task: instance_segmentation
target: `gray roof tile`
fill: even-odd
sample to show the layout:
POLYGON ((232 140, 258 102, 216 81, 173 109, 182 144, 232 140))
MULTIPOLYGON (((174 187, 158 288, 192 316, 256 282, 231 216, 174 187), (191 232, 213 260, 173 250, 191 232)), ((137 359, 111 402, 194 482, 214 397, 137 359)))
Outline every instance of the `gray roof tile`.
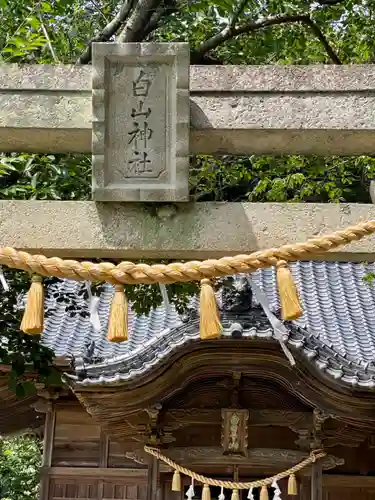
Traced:
MULTIPOLYGON (((375 289, 362 279, 369 272, 375 273, 375 265, 345 262, 308 262, 292 263, 292 271, 304 305, 304 316, 290 325, 289 345, 302 351, 317 367, 333 377, 349 384, 369 388, 375 387, 375 289)), ((72 318, 65 312, 65 306, 50 299, 46 306, 54 311, 47 320, 42 342, 54 350, 57 357, 68 358, 72 356, 82 358, 87 342, 95 341, 95 355, 105 358, 103 363, 86 367, 85 381, 77 379, 77 383, 112 383, 118 380, 127 380, 149 369, 181 346, 199 338, 198 322, 184 323, 173 307, 166 309, 162 306, 152 310, 148 316, 137 316, 130 309, 129 318, 129 342, 111 345, 106 339, 106 333, 110 304, 113 292, 113 287, 107 284, 100 298, 99 309, 102 330, 98 334, 91 326, 89 318, 83 318, 78 315, 72 318)), ((256 271, 252 276, 267 295, 272 310, 277 312, 279 307, 274 268, 256 271)), ((253 317, 254 323, 244 329, 243 335, 249 337, 273 338, 273 331, 261 313, 258 321, 253 317)), ((63 292, 76 292, 80 285, 72 281, 65 280, 56 286, 63 292)), ((230 336, 229 328, 224 319, 224 336, 230 336)), ((259 306, 254 299, 254 307, 259 306)))

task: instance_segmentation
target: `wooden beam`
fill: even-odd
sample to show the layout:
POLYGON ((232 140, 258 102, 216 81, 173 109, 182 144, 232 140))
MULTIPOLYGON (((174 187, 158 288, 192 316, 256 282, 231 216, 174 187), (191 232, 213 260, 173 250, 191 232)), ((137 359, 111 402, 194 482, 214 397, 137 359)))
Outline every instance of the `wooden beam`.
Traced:
MULTIPOLYGON (((248 66, 208 67, 192 66, 190 80, 191 122, 190 148, 192 153, 217 154, 300 154, 341 155, 374 154, 375 139, 373 115, 375 106, 375 65, 344 66, 248 66)), ((0 151, 43 152, 91 152, 91 67, 31 65, 4 65, 0 66, 0 151)))
POLYGON ((359 475, 350 475, 328 474, 323 474, 323 488, 333 488, 338 487, 343 489, 348 488, 352 488, 375 489, 375 476, 359 475))
MULTIPOLYGON (((303 241, 311 237, 336 231, 365 220, 375 219, 375 205, 345 204, 221 203, 179 204, 171 218, 163 218, 157 208, 139 204, 112 204, 88 202, 50 201, 0 201, 0 247, 12 247, 33 253, 72 258, 165 259, 193 259, 216 258, 255 251, 303 241)), ((322 255, 319 258, 332 260, 374 261, 375 236, 322 255)))
POLYGON ((125 476, 127 480, 133 479, 139 484, 147 484, 147 470, 145 469, 110 468, 76 467, 52 467, 48 469, 48 476, 53 477, 66 477, 77 478, 77 473, 79 473, 79 477, 87 479, 123 479, 125 476))

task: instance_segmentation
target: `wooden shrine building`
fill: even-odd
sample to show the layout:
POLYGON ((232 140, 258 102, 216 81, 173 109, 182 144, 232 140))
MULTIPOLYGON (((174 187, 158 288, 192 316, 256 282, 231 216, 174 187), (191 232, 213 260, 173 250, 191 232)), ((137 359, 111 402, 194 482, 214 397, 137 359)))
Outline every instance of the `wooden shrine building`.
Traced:
MULTIPOLYGON (((171 492, 172 470, 145 453, 144 444, 155 446, 176 462, 210 477, 245 480, 273 475, 301 461, 312 449, 323 448, 328 455, 315 466, 315 493, 311 493, 311 466, 298 474, 299 496, 293 498, 334 500, 355 498, 370 500, 375 493, 375 372, 374 360, 375 346, 375 289, 362 279, 369 272, 374 272, 375 266, 344 262, 308 262, 293 263, 292 269, 304 306, 304 316, 297 321, 285 323, 287 356, 280 347, 278 334, 258 302, 251 285, 263 291, 274 319, 278 318, 279 308, 273 267, 251 274, 251 282, 244 276, 221 281, 218 294, 223 330, 222 338, 214 341, 200 341, 197 302, 192 300, 184 315, 179 315, 169 303, 152 310, 148 316, 136 316, 130 312, 129 342, 110 344, 105 336, 113 288, 108 284, 101 294, 98 308, 101 330, 96 332, 88 317, 66 313, 66 304, 58 301, 50 293, 46 308, 50 311, 42 341, 55 351, 57 367, 65 371, 66 388, 55 393, 41 390, 39 400, 30 404, 40 412, 46 412, 44 433, 45 451, 42 472, 42 500, 94 499, 163 500, 183 498, 183 493, 171 492), (296 363, 291 365, 290 354, 296 363)), ((80 291, 85 283, 61 281, 54 285, 57 293, 66 294, 85 306, 80 291)), ((30 410, 30 425, 38 425, 34 413, 30 410)), ((218 498, 219 488, 211 488, 212 498, 218 498)), ((200 498, 201 486, 195 485, 196 498, 200 498)), ((286 480, 279 484, 285 498, 286 480)), ((185 494, 190 483, 183 478, 185 494)), ((247 491, 242 491, 240 498, 247 499, 247 491)), ((30 400, 22 404, 25 413, 30 400)))

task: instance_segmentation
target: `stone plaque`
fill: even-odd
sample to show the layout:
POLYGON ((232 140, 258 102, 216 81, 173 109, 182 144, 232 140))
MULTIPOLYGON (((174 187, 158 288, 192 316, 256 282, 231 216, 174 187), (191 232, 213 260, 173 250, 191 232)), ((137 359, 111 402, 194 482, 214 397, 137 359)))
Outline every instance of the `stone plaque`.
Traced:
POLYGON ((188 201, 189 141, 190 116, 189 111, 189 45, 184 43, 93 43, 93 55, 92 104, 93 108, 92 141, 93 199, 97 201, 134 201, 157 202, 188 201))
POLYGON ((236 455, 247 456, 248 438, 248 422, 249 414, 248 410, 242 409, 222 409, 222 431, 221 442, 223 449, 223 453, 229 455, 236 455))

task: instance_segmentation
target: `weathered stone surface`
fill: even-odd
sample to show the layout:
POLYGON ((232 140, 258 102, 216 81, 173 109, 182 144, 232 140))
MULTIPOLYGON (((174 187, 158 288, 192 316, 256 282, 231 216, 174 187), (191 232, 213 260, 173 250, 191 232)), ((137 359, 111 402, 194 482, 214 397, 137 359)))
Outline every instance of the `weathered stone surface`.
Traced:
POLYGON ((182 43, 171 44, 139 43, 122 44, 116 43, 94 43, 93 48, 93 94, 92 98, 93 120, 92 150, 93 180, 93 198, 98 201, 189 201, 188 175, 189 171, 189 45, 182 43))
POLYGON ((241 91, 262 93, 269 92, 347 92, 374 91, 374 77, 375 71, 373 65, 345 65, 341 66, 327 65, 291 66, 273 65, 251 66, 191 66, 190 73, 190 92, 232 92, 241 91))
MULTIPOLYGON (((329 233, 366 220, 375 219, 375 206, 371 204, 342 204, 224 203, 184 203, 178 205, 175 212, 143 204, 114 204, 90 202, 22 201, 0 201, 0 247, 9 246, 36 253, 66 257, 99 258, 112 257, 135 260, 143 258, 196 259, 213 258, 250 252, 291 243, 304 241, 311 237, 329 233)), ((323 259, 363 260, 374 261, 375 236, 368 238, 330 253, 322 254, 323 259)))
POLYGON ((20 66, 13 64, 0 66, 0 151, 63 152, 87 152, 91 150, 91 67, 80 67, 65 65, 28 65, 20 66))
MULTIPOLYGON (((375 65, 359 66, 310 66, 306 67, 270 66, 190 67, 190 86, 191 123, 190 148, 192 153, 221 154, 284 154, 293 153, 331 155, 373 154, 375 150, 375 65)), ((61 67, 2 65, 0 69, 0 150, 6 151, 91 152, 91 68, 61 67)))

